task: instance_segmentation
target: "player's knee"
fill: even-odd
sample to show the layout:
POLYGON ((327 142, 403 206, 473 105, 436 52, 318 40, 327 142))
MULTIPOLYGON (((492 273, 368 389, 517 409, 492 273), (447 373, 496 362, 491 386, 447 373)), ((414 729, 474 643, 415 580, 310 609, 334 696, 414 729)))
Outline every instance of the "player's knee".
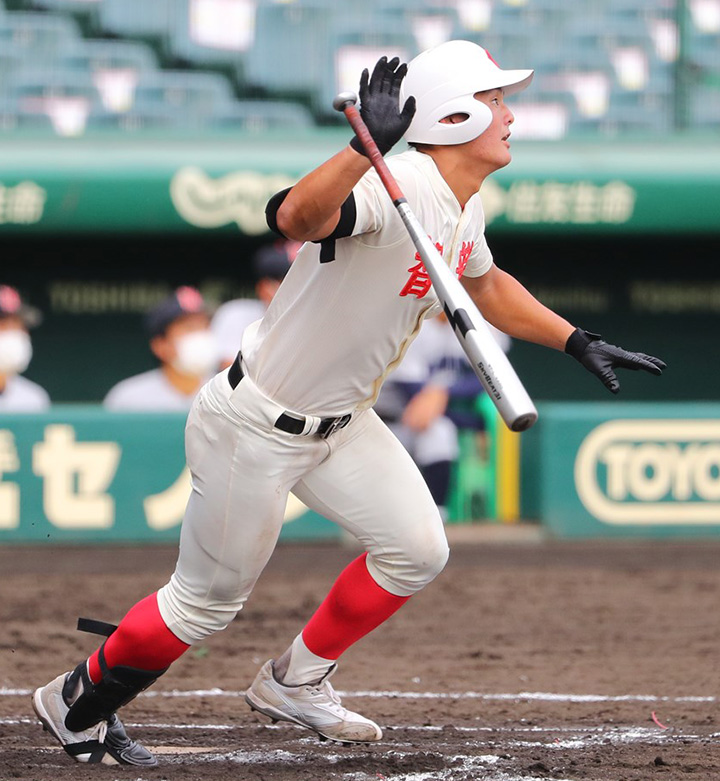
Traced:
POLYGON ((441 527, 438 532, 418 536, 412 541, 406 542, 401 551, 368 557, 368 568, 377 581, 390 592, 402 596, 409 596, 419 591, 427 585, 444 569, 449 557, 449 548, 441 527))
POLYGON ((425 586, 439 575, 445 567, 449 558, 449 547, 446 539, 443 535, 434 540, 433 543, 426 547, 420 559, 417 564, 418 572, 425 586))
POLYGON ((163 618, 172 632, 187 644, 194 644, 226 628, 233 620, 244 604, 244 599, 237 599, 228 600, 206 597, 202 599, 198 598, 191 592, 185 590, 173 579, 158 592, 158 603, 163 618))

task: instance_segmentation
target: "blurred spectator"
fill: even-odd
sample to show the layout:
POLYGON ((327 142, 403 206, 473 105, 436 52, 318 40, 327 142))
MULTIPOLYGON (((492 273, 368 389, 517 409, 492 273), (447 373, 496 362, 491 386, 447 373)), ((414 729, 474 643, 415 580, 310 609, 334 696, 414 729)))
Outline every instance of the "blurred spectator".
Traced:
POLYGON ((281 240, 260 248, 253 257, 256 299, 237 299, 229 301, 219 307, 212 320, 212 329, 218 342, 220 353, 220 369, 226 368, 233 362, 241 346, 240 341, 245 328, 262 317, 288 271, 301 243, 281 240))
POLYGON ((6 285, 0 285, 0 412, 35 412, 47 410, 50 406, 50 397, 42 387, 20 375, 28 368, 32 355, 32 345, 28 329, 39 324, 41 316, 38 310, 24 303, 16 289, 6 285))
MULTIPOLYGON (((445 518, 450 484, 452 465, 459 455, 458 428, 483 429, 484 423, 475 411, 475 404, 463 404, 464 399, 474 401, 484 390, 468 362, 466 357, 445 316, 441 315, 424 322, 416 339, 412 342, 400 364, 384 384, 374 408, 404 445, 419 467, 441 512, 445 518)), ((505 352, 509 349, 510 338, 495 329, 491 329, 505 352)))
POLYGON ((210 314, 201 294, 194 288, 185 286, 179 288, 147 313, 145 322, 150 348, 160 363, 160 367, 123 380, 110 390, 103 403, 106 408, 113 411, 188 411, 197 391, 217 367, 218 355, 216 341, 210 329, 210 314))

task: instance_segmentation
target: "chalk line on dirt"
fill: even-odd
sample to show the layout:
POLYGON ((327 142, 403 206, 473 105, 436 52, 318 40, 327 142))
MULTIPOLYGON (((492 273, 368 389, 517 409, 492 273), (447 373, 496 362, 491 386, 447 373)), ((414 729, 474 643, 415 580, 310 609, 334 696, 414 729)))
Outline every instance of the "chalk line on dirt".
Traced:
MULTIPOLYGON (((452 700, 518 701, 534 701, 580 703, 626 702, 663 702, 712 703, 717 701, 717 696, 669 696, 634 694, 612 695, 536 692, 502 693, 488 693, 471 691, 459 692, 428 692, 381 690, 361 690, 357 691, 337 691, 341 697, 356 698, 421 699, 452 700)), ((152 691, 141 693, 140 697, 184 698, 203 697, 220 697, 237 698, 244 697, 245 691, 210 688, 212 689, 152 691)), ((7 687, 0 687, 0 696, 29 696, 33 690, 7 687)))

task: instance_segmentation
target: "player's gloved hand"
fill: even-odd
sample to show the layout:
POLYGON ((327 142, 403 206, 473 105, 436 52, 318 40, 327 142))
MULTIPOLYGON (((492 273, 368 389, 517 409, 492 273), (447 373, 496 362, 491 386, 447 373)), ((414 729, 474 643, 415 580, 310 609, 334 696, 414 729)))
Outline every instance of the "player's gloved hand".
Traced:
MULTIPOLYGON (((388 61, 386 57, 381 57, 375 66, 371 77, 365 68, 361 76, 359 93, 360 103, 360 114, 378 147, 379 151, 384 155, 400 140, 412 121, 415 110, 415 98, 411 96, 406 101, 401 112, 399 109, 399 93, 401 83, 407 72, 407 66, 396 57, 388 61)), ((355 135, 349 143, 355 151, 367 156, 359 139, 355 135)))
POLYGON ((577 328, 566 341, 565 352, 579 361, 584 367, 597 376, 612 393, 618 393, 620 385, 613 369, 622 368, 634 370, 645 370, 652 374, 659 376, 666 367, 666 363, 655 357, 643 353, 631 352, 605 342, 600 335, 577 328))

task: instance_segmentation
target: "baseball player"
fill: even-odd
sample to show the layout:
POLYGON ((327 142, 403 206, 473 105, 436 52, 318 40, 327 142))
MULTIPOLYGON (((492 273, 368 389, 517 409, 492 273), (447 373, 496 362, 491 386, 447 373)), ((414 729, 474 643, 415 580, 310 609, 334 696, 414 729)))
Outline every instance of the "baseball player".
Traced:
POLYGON ((189 286, 181 286, 147 312, 144 322, 151 350, 159 362, 159 367, 122 380, 110 389, 103 402, 104 407, 111 411, 188 411, 197 392, 201 386, 218 367, 218 351, 215 338, 210 329, 210 314, 199 291, 189 286))
MULTIPOLYGON (((185 448, 194 486, 183 522, 177 566, 168 584, 132 607, 96 653, 34 692, 34 708, 41 721, 76 760, 152 764, 153 754, 126 736, 115 712, 154 681, 189 647, 228 626, 248 598, 276 544, 289 491, 356 537, 366 550, 341 573, 323 602, 283 653, 264 664, 245 694, 251 708, 274 719, 300 724, 324 737, 348 743, 379 741, 383 732, 375 722, 345 708, 330 682, 339 658, 352 645, 389 618, 443 569, 449 550, 438 510, 411 457, 371 408, 383 380, 401 358, 426 318, 437 313, 440 307, 402 222, 356 140, 267 204, 268 224, 284 237, 305 242, 262 320, 245 330, 237 360, 201 388, 188 417, 185 448)), ((424 52, 407 66, 383 57, 360 81, 361 114, 384 154, 404 136, 416 147, 389 160, 410 205, 489 321, 509 335, 567 352, 617 392, 617 366, 662 373, 663 361, 607 344, 541 305, 519 282, 495 265, 483 233, 483 210, 478 191, 485 177, 509 163, 512 116, 504 97, 529 86, 532 70, 502 70, 480 46, 456 40, 424 52)))
POLYGON ((45 412, 50 406, 50 397, 43 387, 20 375, 27 369, 32 357, 32 345, 29 329, 39 324, 41 318, 39 311, 23 302, 17 290, 7 285, 0 285, 0 413, 11 412, 45 412))

